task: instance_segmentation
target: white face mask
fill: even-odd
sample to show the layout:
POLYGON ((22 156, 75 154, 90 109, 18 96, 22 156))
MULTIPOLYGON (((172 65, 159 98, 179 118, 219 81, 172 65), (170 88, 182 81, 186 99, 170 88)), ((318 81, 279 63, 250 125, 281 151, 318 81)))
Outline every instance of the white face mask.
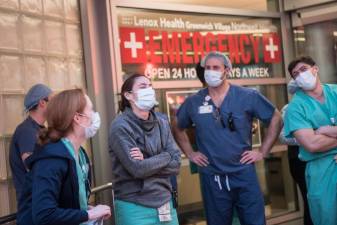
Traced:
POLYGON ((98 112, 93 112, 91 118, 91 123, 89 127, 88 127, 81 125, 81 126, 85 128, 85 138, 90 138, 94 137, 100 127, 101 121, 100 116, 98 112))
POLYGON ((135 104, 139 109, 147 111, 150 111, 157 103, 154 89, 151 87, 147 88, 138 90, 136 94, 137 94, 137 101, 135 101, 135 104))
POLYGON ((297 85, 302 89, 306 91, 310 91, 314 89, 315 89, 316 85, 316 78, 312 73, 311 71, 307 70, 298 75, 295 80, 297 85))
POLYGON ((210 70, 205 70, 204 74, 205 78, 206 83, 207 81, 208 86, 212 87, 216 87, 220 86, 223 82, 222 75, 223 77, 223 73, 218 71, 210 70))

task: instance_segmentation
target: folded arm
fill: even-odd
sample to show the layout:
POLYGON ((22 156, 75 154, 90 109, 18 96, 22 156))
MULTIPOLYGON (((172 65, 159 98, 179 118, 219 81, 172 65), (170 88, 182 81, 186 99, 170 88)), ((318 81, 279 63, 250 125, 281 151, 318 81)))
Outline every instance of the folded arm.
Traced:
POLYGON ((337 147, 337 139, 329 137, 325 135, 317 134, 314 133, 316 132, 312 129, 299 129, 301 130, 294 131, 293 134, 299 144, 304 147, 307 151, 314 153, 315 152, 325 152, 330 150, 333 148, 337 147))
POLYGON ((181 154, 180 150, 173 137, 173 136, 167 121, 167 129, 169 129, 166 139, 166 145, 164 148, 164 152, 168 152, 171 156, 171 160, 169 164, 160 172, 160 175, 177 175, 179 172, 181 161, 181 154))
POLYGON ((130 174, 136 178, 144 178, 148 177, 157 173, 167 166, 171 160, 171 155, 167 152, 163 152, 157 155, 141 160, 135 159, 131 156, 130 151, 137 146, 133 136, 128 132, 126 128, 122 127, 117 128, 112 130, 110 136, 109 144, 110 148, 110 154, 115 155, 119 159, 121 163, 130 174))

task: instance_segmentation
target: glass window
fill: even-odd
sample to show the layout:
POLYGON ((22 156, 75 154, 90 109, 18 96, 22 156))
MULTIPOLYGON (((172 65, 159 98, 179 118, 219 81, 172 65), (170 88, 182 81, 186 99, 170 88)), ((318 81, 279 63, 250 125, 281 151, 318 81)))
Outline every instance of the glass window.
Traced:
MULTIPOLYGON (((281 41, 280 23, 279 19, 271 19, 189 13, 171 12, 118 8, 119 39, 122 68, 121 74, 126 73, 142 73, 150 77, 155 83, 159 81, 168 81, 165 89, 161 88, 157 90, 157 97, 160 103, 160 110, 172 118, 179 107, 189 95, 196 93, 197 89, 187 88, 191 80, 199 84, 194 65, 209 51, 216 50, 227 54, 233 63, 233 71, 229 79, 239 83, 243 80, 256 80, 268 78, 285 78, 281 41), (186 88, 177 88, 172 84, 186 84, 186 88)), ((279 146, 280 152, 272 153, 269 158, 256 164, 257 173, 259 178, 261 188, 265 197, 265 210, 268 218, 297 210, 297 204, 294 186, 289 174, 286 150, 284 146, 279 146)), ((181 224, 196 224, 204 220, 203 208, 199 177, 196 168, 184 156, 178 180, 179 194, 179 219, 181 224)), ((263 85, 249 86, 258 90, 275 104, 279 110, 287 103, 287 94, 285 84, 278 85, 263 85)), ((266 129, 259 121, 255 119, 253 139, 254 147, 260 146, 266 129)), ((194 129, 189 129, 188 134, 193 146, 195 143, 194 129)), ((233 224, 239 224, 236 217, 233 224)))
MULTIPOLYGON (((273 152, 263 161, 256 163, 256 170, 260 182, 260 186, 264 194, 265 200, 265 212, 267 217, 274 217, 294 211, 298 209, 296 190, 293 180, 290 174, 287 154, 285 146, 282 146, 277 143, 276 144, 281 151, 277 150, 273 152)), ((256 86, 248 86, 251 88, 257 89, 261 94, 265 96, 280 110, 287 102, 287 89, 285 85, 260 85, 256 86)), ((266 134, 267 128, 260 123, 257 125, 261 126, 261 133, 262 141, 266 134)), ((255 135, 253 132, 253 137, 259 134, 255 132, 255 135)))
POLYGON ((27 0, 20 2, 21 4, 21 8, 26 12, 28 12, 40 14, 42 13, 42 0, 27 0))
POLYGON ((225 53, 229 56, 233 64, 233 71, 229 79, 252 79, 284 77, 281 40, 280 21, 275 19, 269 19, 201 14, 158 12, 143 10, 135 10, 118 8, 119 37, 122 66, 122 73, 132 73, 136 72, 148 75, 155 81, 197 80, 195 66, 206 53, 215 50, 225 53))
POLYGON ((208 0, 207 2, 202 0, 158 0, 155 2, 174 3, 183 4, 204 5, 218 7, 234 8, 239 9, 252 10, 267 11, 275 12, 280 10, 279 9, 278 0, 228 0, 224 1, 214 0, 208 0))
POLYGON ((320 71, 319 72, 321 81, 325 83, 337 83, 337 19, 335 20, 315 23, 306 25, 302 27, 297 27, 293 29, 294 40, 295 50, 296 56, 306 55, 310 55, 316 62, 319 67, 320 71))
MULTIPOLYGON (((9 144, 15 128, 24 118, 23 109, 23 103, 24 95, 32 85, 39 83, 43 83, 58 91, 69 88, 80 87, 85 87, 85 78, 83 58, 83 49, 81 37, 81 26, 79 18, 79 8, 77 0, 56 0, 52 1, 42 0, 28 0, 22 1, 12 0, 0 1, 0 32, 2 35, 0 39, 0 110, 1 115, 0 118, 0 200, 0 216, 15 212, 16 210, 15 192, 12 183, 10 169, 8 162, 9 144)), ((90 148, 86 148, 90 154, 90 148)))
POLYGON ((28 51, 34 51, 41 52, 43 48, 42 43, 43 45, 43 36, 42 21, 43 20, 34 18, 23 16, 22 17, 22 31, 24 35, 23 36, 24 40, 23 41, 24 49, 28 51))
MULTIPOLYGON (((256 163, 256 169, 261 189, 263 193, 265 202, 265 212, 268 219, 274 217, 298 210, 298 204, 295 185, 290 175, 287 154, 285 146, 278 145, 278 150, 272 153, 263 161, 256 163)), ((187 158, 183 155, 182 165, 180 171, 178 182, 179 214, 180 224, 186 224, 197 223, 205 220, 203 211, 202 198, 200 187, 200 182, 196 166, 190 163, 187 158)), ((187 97, 197 92, 199 89, 166 89, 157 91, 157 97, 161 102, 159 110, 168 114, 170 119, 174 117, 177 110, 187 97)), ((285 85, 260 85, 247 87, 256 89, 265 96, 280 110, 287 102, 287 91, 285 85)), ((255 124, 255 130, 253 133, 253 143, 254 147, 259 147, 266 132, 266 127, 256 119, 255 124)), ((191 141, 193 147, 195 147, 195 138, 194 129, 188 129, 187 133, 191 141)), ((233 224, 239 224, 238 218, 235 216, 233 224)))
POLYGON ((19 46, 19 39, 17 34, 19 18, 17 14, 11 13, 0 12, 0 29, 2 33, 2 36, 0 40, 0 48, 3 49, 18 50, 19 46))

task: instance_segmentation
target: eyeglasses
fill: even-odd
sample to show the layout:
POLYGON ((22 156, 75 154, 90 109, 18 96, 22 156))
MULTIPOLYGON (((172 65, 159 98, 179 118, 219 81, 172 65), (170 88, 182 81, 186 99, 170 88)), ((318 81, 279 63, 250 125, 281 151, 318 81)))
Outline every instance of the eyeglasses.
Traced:
MULTIPOLYGON (((217 108, 213 111, 213 116, 217 122, 218 121, 221 124, 222 128, 226 128, 226 124, 224 119, 221 113, 219 108, 215 107, 217 108)), ((228 115, 227 120, 228 127, 231 132, 237 131, 236 130, 235 125, 232 112, 231 111, 228 115)))
POLYGON ((312 67, 304 65, 297 70, 292 72, 292 75, 294 79, 301 73, 306 71, 310 69, 312 67))

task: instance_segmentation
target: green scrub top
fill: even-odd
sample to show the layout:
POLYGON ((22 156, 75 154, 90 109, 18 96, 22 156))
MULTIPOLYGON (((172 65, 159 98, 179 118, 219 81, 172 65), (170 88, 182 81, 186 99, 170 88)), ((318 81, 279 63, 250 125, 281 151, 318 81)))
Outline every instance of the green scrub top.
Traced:
POLYGON ((88 179, 88 175, 89 165, 87 164, 85 155, 81 147, 79 151, 79 155, 78 159, 75 155, 75 151, 72 144, 68 139, 62 137, 62 141, 68 150, 69 152, 75 160, 76 164, 76 168, 78 180, 79 188, 79 195, 80 207, 83 211, 88 209, 88 200, 89 194, 86 189, 86 180, 88 179))
MULTIPOLYGON (((302 129, 311 129, 315 130, 322 126, 331 125, 336 125, 337 119, 337 85, 326 84, 322 85, 325 99, 324 103, 321 103, 307 94, 301 90, 298 90, 293 98, 289 104, 285 115, 284 124, 284 132, 286 137, 290 138, 294 137, 292 132, 302 129)), ((328 152, 316 153, 311 153, 301 146, 300 147, 299 158, 304 161, 308 161, 323 157, 328 155, 337 153, 337 148, 332 149, 328 152)))
MULTIPOLYGON (((305 176, 308 191, 307 195, 311 217, 315 225, 337 225, 337 168, 337 164, 334 159, 337 152, 336 148, 330 150, 322 153, 311 153, 302 147, 300 147, 299 157, 303 160, 308 162, 306 167, 305 176)), ((285 119, 285 125, 284 129, 286 137, 293 137, 293 132, 302 129, 316 129, 322 126, 331 125, 336 125, 337 113, 337 85, 323 85, 323 90, 325 98, 324 104, 319 102, 313 98, 307 95, 301 90, 297 91, 286 112, 285 119)))

